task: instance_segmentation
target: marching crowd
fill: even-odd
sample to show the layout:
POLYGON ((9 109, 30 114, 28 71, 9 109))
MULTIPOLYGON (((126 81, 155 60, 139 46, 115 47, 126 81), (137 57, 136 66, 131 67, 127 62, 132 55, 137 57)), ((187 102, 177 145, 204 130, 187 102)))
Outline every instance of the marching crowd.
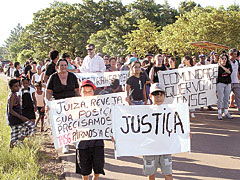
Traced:
MULTIPOLYGON (((41 131, 44 131, 44 122, 45 110, 49 110, 45 102, 54 99, 61 99, 79 96, 91 96, 95 94, 103 94, 124 91, 128 94, 126 100, 130 105, 134 105, 153 104, 160 105, 164 102, 165 93, 164 89, 159 86, 158 72, 182 68, 212 64, 218 64, 217 92, 218 100, 217 104, 218 112, 218 119, 223 119, 223 113, 226 118, 233 118, 228 111, 228 107, 235 108, 234 98, 239 112, 240 110, 240 85, 239 87, 240 58, 239 51, 230 48, 229 53, 224 52, 220 55, 216 52, 211 52, 209 56, 203 54, 199 55, 199 61, 198 63, 195 56, 186 56, 182 58, 181 64, 177 66, 175 57, 165 54, 154 55, 147 53, 144 60, 140 60, 136 53, 124 57, 114 57, 104 56, 100 53, 96 54, 94 45, 90 43, 87 47, 88 54, 85 58, 77 57, 73 61, 67 53, 64 53, 60 56, 58 51, 54 50, 49 53, 49 59, 37 62, 30 58, 22 68, 19 62, 11 63, 7 73, 11 78, 8 83, 11 90, 8 98, 7 113, 7 119, 11 129, 11 133, 10 148, 13 148, 18 142, 23 140, 27 136, 34 134, 36 131, 36 127, 41 121, 41 131), (97 88, 90 80, 85 80, 80 83, 74 73, 114 72, 115 71, 129 71, 129 75, 125 87, 121 87, 117 79, 112 81, 110 87, 97 88), (38 112, 38 119, 36 120, 35 112, 38 112)), ((99 174, 104 174, 104 145, 103 140, 93 140, 89 141, 81 141, 76 145, 77 149, 77 160, 76 165, 77 173, 82 174, 84 179, 88 179, 93 169, 94 171, 94 180, 98 179, 99 174)), ((155 179, 155 174, 157 167, 161 167, 162 171, 166 179, 172 179, 172 172, 171 155, 161 156, 148 156, 144 157, 144 174, 150 177, 148 179, 155 179)), ((64 146, 63 152, 68 152, 68 147, 64 146)), ((195 117, 193 110, 190 117, 195 117)), ((208 106, 209 111, 214 109, 210 106, 208 106)))

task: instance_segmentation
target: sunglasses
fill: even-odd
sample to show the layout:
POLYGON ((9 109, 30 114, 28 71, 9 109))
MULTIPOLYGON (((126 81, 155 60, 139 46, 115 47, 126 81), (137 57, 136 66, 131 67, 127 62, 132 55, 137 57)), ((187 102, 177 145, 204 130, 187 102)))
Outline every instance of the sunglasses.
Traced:
POLYGON ((88 51, 92 51, 94 49, 87 49, 88 51))

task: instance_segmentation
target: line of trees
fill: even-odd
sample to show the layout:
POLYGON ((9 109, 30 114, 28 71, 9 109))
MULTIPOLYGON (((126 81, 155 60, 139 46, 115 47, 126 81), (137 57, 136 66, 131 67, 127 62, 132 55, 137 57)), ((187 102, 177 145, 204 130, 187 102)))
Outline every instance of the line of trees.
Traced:
POLYGON ((124 6, 120 0, 102 0, 95 2, 92 0, 83 0, 82 3, 71 4, 59 2, 55 2, 45 9, 40 10, 34 14, 32 23, 24 27, 19 24, 12 30, 10 36, 6 39, 4 47, 0 47, 0 58, 8 59, 16 61, 24 62, 31 57, 41 60, 47 58, 49 50, 56 49, 62 52, 67 52, 73 57, 86 55, 86 45, 89 43, 95 43, 97 51, 105 54, 119 56, 134 52, 143 57, 146 52, 158 53, 162 51, 166 51, 173 54, 177 52, 180 56, 200 50, 188 44, 189 42, 200 41, 210 41, 226 45, 230 47, 240 48, 240 9, 239 5, 234 4, 225 9, 222 6, 218 8, 208 7, 204 8, 192 1, 184 1, 179 4, 179 8, 175 9, 170 6, 166 0, 164 4, 158 4, 153 0, 137 0, 130 4, 124 6))

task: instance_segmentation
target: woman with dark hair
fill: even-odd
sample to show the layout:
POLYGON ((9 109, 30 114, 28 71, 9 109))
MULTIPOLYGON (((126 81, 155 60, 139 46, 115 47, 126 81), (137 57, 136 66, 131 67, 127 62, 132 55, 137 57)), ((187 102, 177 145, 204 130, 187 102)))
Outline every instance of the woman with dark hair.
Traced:
POLYGON ((110 68, 106 69, 106 72, 112 72, 117 71, 116 64, 116 58, 112 56, 112 58, 111 56, 109 60, 110 68))
POLYGON ((163 64, 163 59, 162 55, 159 54, 154 57, 155 62, 155 66, 152 67, 149 74, 150 79, 153 83, 157 83, 159 82, 158 75, 158 71, 163 71, 167 70, 166 66, 164 65, 163 64))
MULTIPOLYGON (((65 59, 59 59, 57 62, 56 66, 57 72, 56 72, 50 76, 50 77, 47 84, 46 97, 47 100, 56 99, 63 99, 72 97, 79 96, 79 86, 77 78, 73 73, 67 71, 68 65, 68 61, 65 59)), ((66 147, 63 147, 63 153, 67 153, 68 151, 68 146, 64 146, 66 147)))
MULTIPOLYGON (((182 60, 182 64, 180 64, 178 68, 185 68, 195 66, 193 64, 193 60, 190 56, 186 56, 185 57, 184 56, 182 60)), ((195 118, 195 114, 194 113, 195 109, 190 109, 190 114, 191 118, 195 118)))
POLYGON ((37 64, 34 60, 31 64, 31 68, 28 72, 27 76, 31 83, 33 75, 37 73, 37 67, 36 69, 37 65, 37 64))
POLYGON ((169 66, 170 64, 169 70, 177 69, 176 68, 176 59, 174 57, 170 57, 169 62, 169 66))
POLYGON ((194 66, 193 63, 193 61, 191 57, 189 56, 185 56, 184 58, 183 56, 182 62, 179 66, 178 68, 190 67, 194 66))
POLYGON ((146 87, 146 76, 142 75, 141 70, 141 64, 139 61, 135 61, 131 63, 130 72, 130 76, 127 80, 126 83, 126 88, 127 96, 126 100, 129 104, 129 105, 133 104, 136 105, 140 105, 147 104, 146 87))
POLYGON ((226 118, 232 119, 231 118, 233 117, 229 114, 228 110, 229 100, 231 89, 231 79, 232 67, 230 63, 229 59, 227 55, 222 54, 219 58, 219 61, 218 66, 219 64, 218 71, 217 85, 218 101, 217 105, 218 107, 218 119, 223 119, 222 114, 224 113, 226 118))

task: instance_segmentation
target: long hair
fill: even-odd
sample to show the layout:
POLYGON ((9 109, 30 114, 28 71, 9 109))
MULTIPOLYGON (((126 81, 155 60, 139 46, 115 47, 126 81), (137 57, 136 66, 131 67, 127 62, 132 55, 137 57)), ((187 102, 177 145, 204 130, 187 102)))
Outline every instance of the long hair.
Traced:
POLYGON ((227 65, 231 65, 229 58, 227 54, 221 54, 219 57, 219 63, 222 64, 222 58, 225 56, 227 59, 226 65, 229 64, 227 65))
POLYGON ((139 61, 135 61, 131 63, 130 68, 130 76, 134 75, 133 68, 136 64, 139 64, 141 68, 141 62, 139 61))

